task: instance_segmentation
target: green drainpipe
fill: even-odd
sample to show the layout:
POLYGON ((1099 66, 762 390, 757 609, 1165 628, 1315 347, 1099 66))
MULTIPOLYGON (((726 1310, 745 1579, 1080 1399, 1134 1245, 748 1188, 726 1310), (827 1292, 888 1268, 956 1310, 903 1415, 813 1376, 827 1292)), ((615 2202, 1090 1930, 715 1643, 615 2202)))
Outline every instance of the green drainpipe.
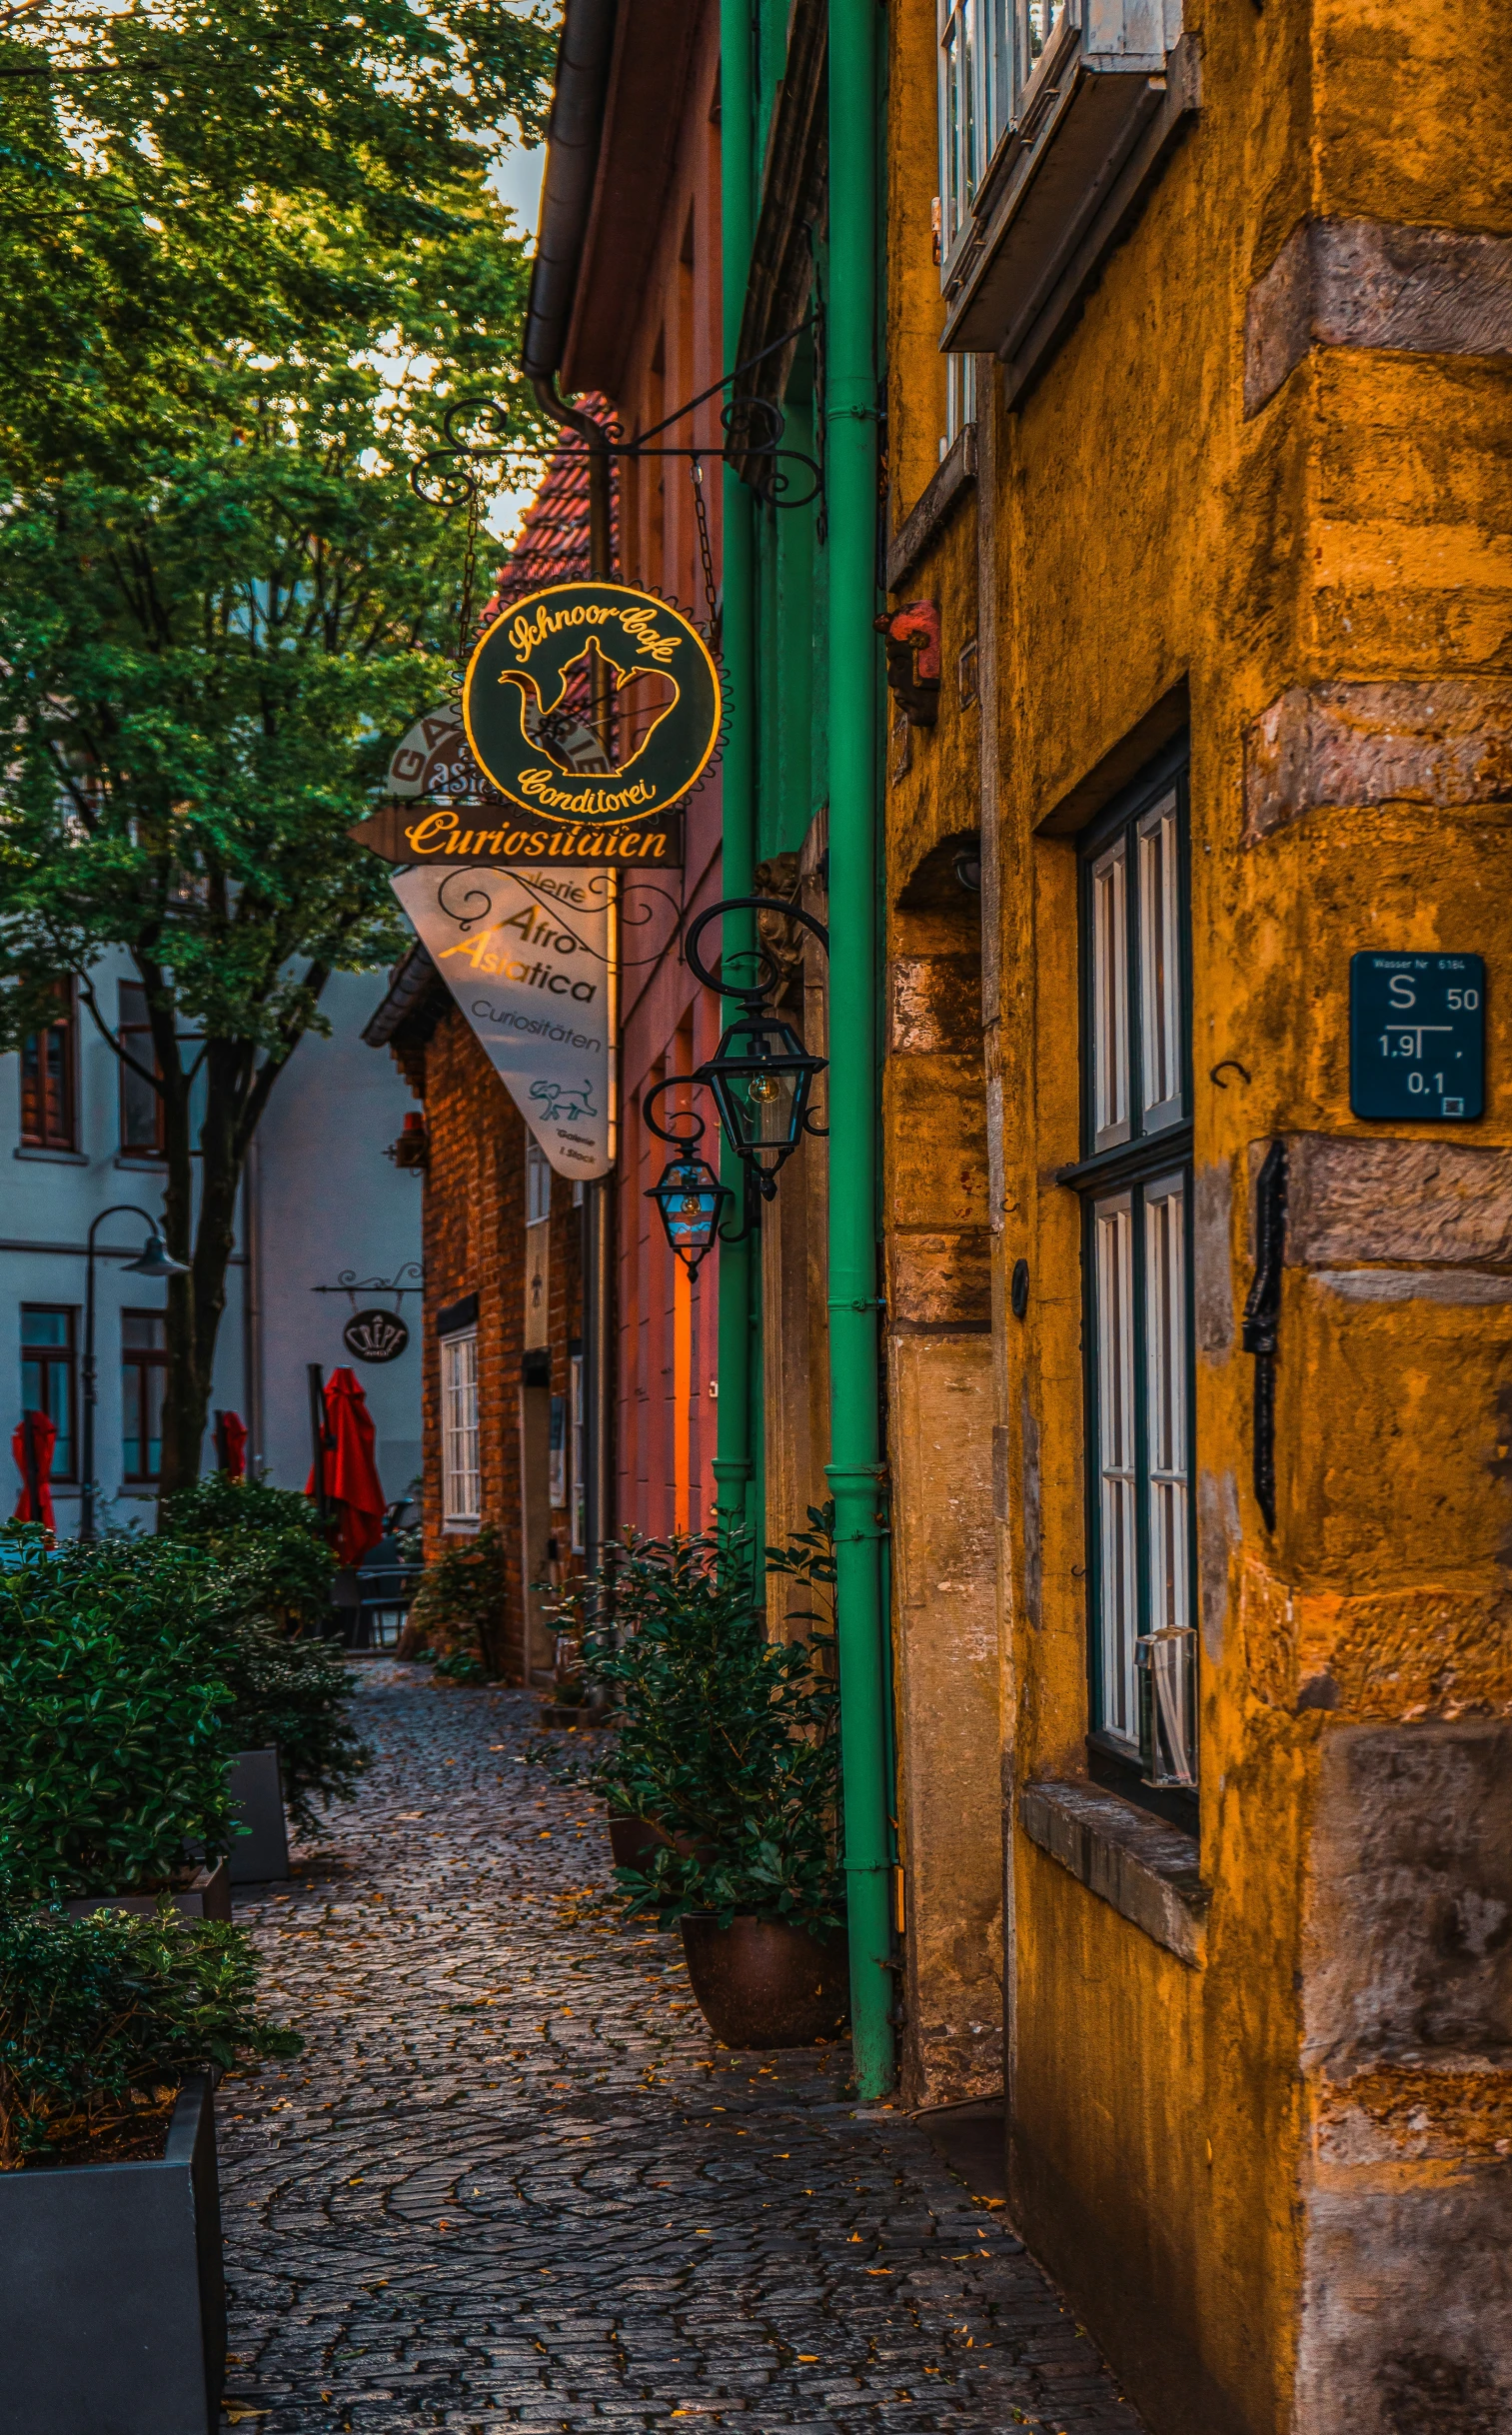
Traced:
MULTIPOLYGON (((729 898, 752 894, 756 861, 755 537, 753 496, 731 466, 723 472, 723 653, 730 691, 731 730, 722 763, 723 821, 721 896, 729 898)), ((717 1451, 714 1464, 718 1516, 726 1528, 754 1528, 753 1328, 759 1277, 758 1236, 719 1251, 717 1451)), ((754 231, 754 41, 752 0, 721 0, 721 153, 724 357, 728 367, 737 362, 754 231)), ((742 1162, 726 1143, 721 1152, 721 1179, 732 1191, 736 1224, 745 1206, 742 1162)), ((755 936, 751 915, 731 917, 722 925, 724 953, 748 944, 755 936)))
POLYGON ((881 1537, 885 1526, 878 1423, 876 989, 877 647, 874 632, 877 489, 875 324, 876 190, 876 0, 828 0, 829 292, 825 402, 828 533, 829 980, 829 1201, 828 1251, 831 1459, 826 1467, 835 1505, 836 1584, 853 2060, 858 2094, 877 2098, 892 2086, 886 1646, 881 1537))

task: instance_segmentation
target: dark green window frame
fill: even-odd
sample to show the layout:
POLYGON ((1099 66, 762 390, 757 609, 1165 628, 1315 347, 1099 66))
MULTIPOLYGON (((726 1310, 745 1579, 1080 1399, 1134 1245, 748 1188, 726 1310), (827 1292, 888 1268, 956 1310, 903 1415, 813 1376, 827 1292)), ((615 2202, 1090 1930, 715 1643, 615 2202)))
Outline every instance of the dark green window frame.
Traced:
POLYGON ((1187 744, 1173 743, 1077 840, 1083 1156, 1058 1179, 1082 1199, 1090 1756, 1093 1772, 1189 1819, 1196 1793, 1197 1646, 1194 1598, 1191 1031, 1187 744))

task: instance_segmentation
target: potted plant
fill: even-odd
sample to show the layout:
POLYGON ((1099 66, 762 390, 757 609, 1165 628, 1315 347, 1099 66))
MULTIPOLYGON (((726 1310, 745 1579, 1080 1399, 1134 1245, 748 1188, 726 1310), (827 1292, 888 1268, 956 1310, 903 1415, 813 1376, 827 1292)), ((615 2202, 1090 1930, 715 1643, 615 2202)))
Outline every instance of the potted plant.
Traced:
POLYGON ((499 1638, 510 1597, 509 1554, 502 1533, 491 1523, 474 1536, 448 1546, 424 1571, 408 1613, 397 1651, 401 1658, 431 1657, 438 1679, 461 1683, 482 1682, 499 1676, 499 1638))
POLYGON ((319 1521, 311 1501, 297 1493, 216 1476, 165 1500, 166 1530, 140 1549, 140 1562, 167 1564, 182 1593, 183 1626, 202 1635, 232 1696, 230 1729, 237 1746, 232 1762, 232 1812, 242 1831, 232 1842, 228 1865, 233 1884, 288 1875, 286 1807, 297 1831, 306 1837, 318 1831, 315 1803, 349 1795, 368 1757, 348 1717, 351 1682, 339 1648, 322 1634, 336 1559, 318 1536, 319 1521))
POLYGON ((16 1902, 67 1902, 82 1910, 108 1902, 153 1912, 164 1895, 189 1915, 230 1917, 224 1855, 233 1837, 227 1771, 233 1750, 230 1691, 200 1635, 186 1625, 187 1583, 127 1542, 108 1542, 0 1575, 0 1860, 16 1902))
POLYGON ((223 1923, 182 1918, 167 1905, 150 1917, 105 1910, 79 1920, 56 1906, 43 1913, 7 1888, 0 1900, 0 2243, 8 2264, 0 2285, 0 2354, 5 2360, 6 2424, 54 2435, 209 2435, 218 2424, 226 2332, 211 2070, 242 2056, 293 2056, 303 2041, 257 2015, 252 1998, 257 1962, 247 1938, 223 1923))
POLYGON ((845 2019, 847 1981, 840 1865, 838 1703, 832 1672, 832 1553, 827 1512, 813 1510, 809 1530, 766 1552, 759 1585, 745 1541, 707 1533, 654 1541, 632 1537, 610 1552, 594 1583, 575 1587, 561 1602, 583 1631, 585 1673, 617 1691, 621 1704, 616 1748, 593 1771, 613 1813, 640 1826, 642 1847, 616 1870, 634 1910, 680 1921, 695 1993, 715 2033, 731 2046, 797 2045, 837 2033, 845 2019), (790 1591, 782 1639, 768 1636, 765 1592, 780 1579, 790 1591), (589 1624, 589 1613, 613 1617, 613 1629, 589 1624))

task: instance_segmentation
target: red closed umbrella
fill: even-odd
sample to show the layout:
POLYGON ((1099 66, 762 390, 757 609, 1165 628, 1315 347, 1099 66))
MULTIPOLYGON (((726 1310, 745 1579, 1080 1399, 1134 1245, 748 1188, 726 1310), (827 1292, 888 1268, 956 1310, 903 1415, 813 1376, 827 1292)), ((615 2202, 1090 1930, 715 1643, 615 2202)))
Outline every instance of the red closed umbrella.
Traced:
POLYGON ((22 1476, 23 1488, 12 1518, 22 1521, 41 1521, 50 1532, 55 1532, 55 1516, 49 1481, 50 1469, 58 1431, 53 1419, 38 1409, 27 1413, 12 1434, 11 1449, 22 1476))
POLYGON ((248 1440, 248 1427, 234 1410, 226 1409, 216 1413, 216 1434, 219 1465, 224 1474, 235 1480, 244 1480, 246 1473, 246 1448, 248 1440))
MULTIPOLYGON (((367 1406, 364 1390, 350 1367, 338 1367, 325 1384, 326 1443, 323 1462, 326 1496, 333 1510, 335 1550, 344 1566, 356 1566, 382 1536, 386 1502, 374 1460, 375 1425, 367 1406)), ((305 1493, 314 1495, 318 1488, 313 1466, 305 1493)))

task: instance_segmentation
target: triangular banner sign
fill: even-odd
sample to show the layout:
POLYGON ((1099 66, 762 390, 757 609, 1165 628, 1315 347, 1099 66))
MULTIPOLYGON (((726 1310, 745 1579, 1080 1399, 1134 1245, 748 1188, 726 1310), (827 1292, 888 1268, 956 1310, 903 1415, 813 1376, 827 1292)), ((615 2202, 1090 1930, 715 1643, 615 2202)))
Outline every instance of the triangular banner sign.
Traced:
POLYGON ((614 1166, 615 1004, 613 874, 600 869, 573 872, 466 867, 418 868, 394 875, 392 886, 426 949, 556 1173, 584 1182, 602 1178, 614 1166))

